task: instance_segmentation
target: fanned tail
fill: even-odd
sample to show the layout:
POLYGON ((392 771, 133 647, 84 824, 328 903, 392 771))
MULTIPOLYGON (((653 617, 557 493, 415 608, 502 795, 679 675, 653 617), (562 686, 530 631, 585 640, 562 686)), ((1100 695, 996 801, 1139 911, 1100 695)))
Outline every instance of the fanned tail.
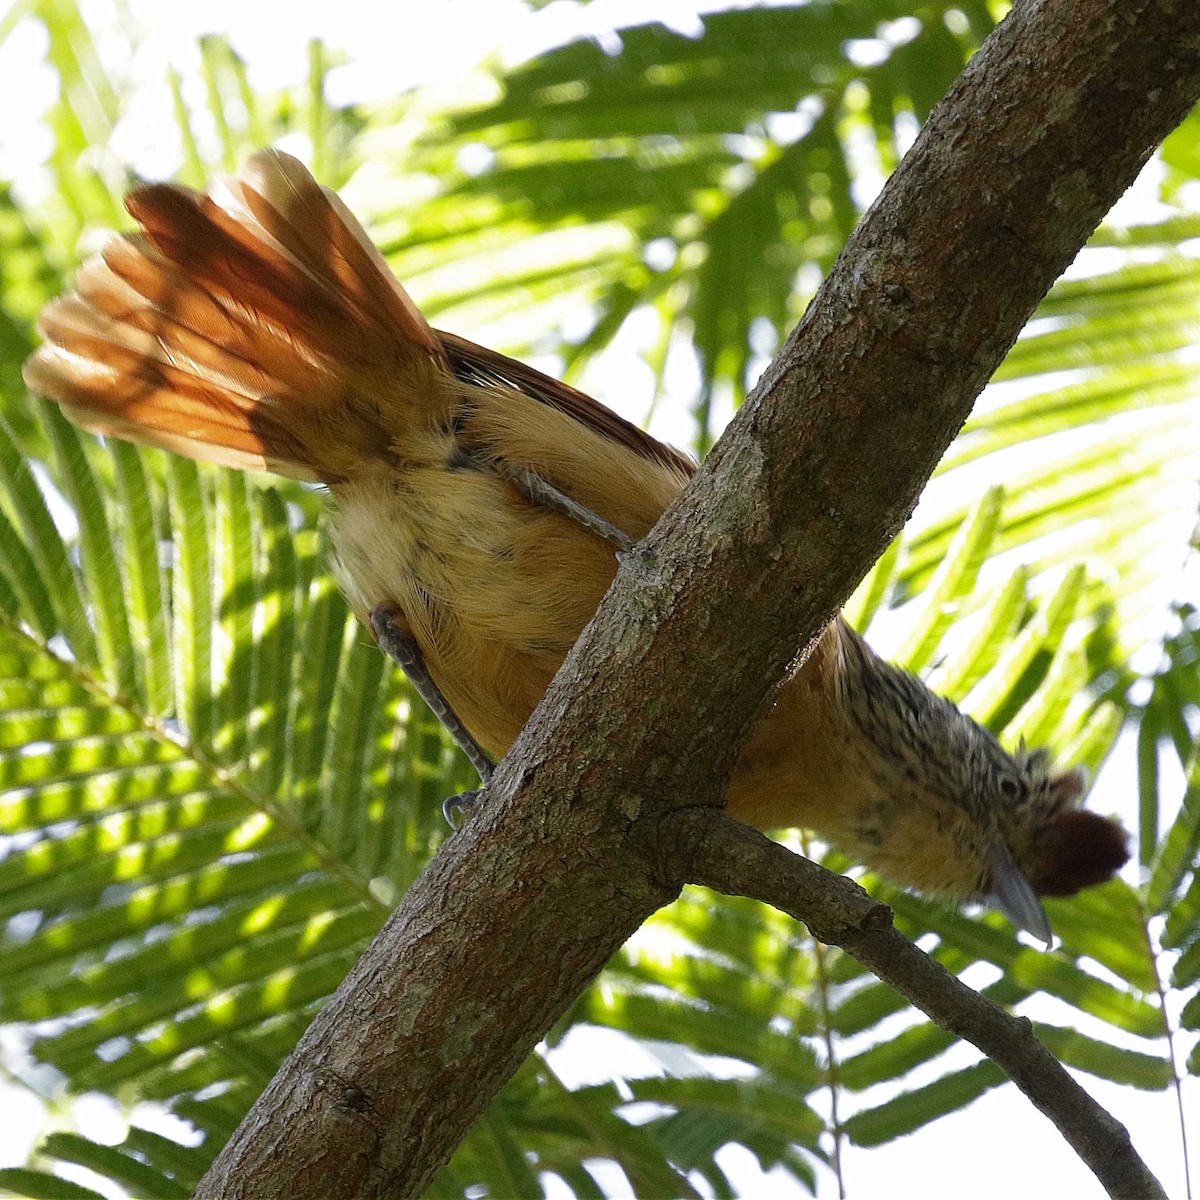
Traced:
POLYGON ((385 424, 393 437, 412 421, 418 408, 437 404, 443 359, 439 342, 354 217, 333 193, 321 188, 297 159, 271 149, 251 158, 239 176, 217 185, 208 196, 174 184, 150 184, 131 193, 126 206, 143 231, 115 238, 79 271, 75 291, 45 308, 39 327, 48 341, 27 360, 24 373, 28 385, 58 402, 70 420, 89 430, 240 468, 267 469, 304 479, 334 482, 387 446, 381 437, 379 403, 392 407, 385 424))

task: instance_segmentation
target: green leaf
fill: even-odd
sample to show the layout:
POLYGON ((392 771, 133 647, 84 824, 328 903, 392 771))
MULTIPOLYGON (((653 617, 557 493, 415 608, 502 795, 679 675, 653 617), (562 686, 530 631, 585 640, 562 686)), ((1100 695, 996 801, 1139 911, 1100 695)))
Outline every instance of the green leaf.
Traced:
POLYGON ((191 1192, 164 1174, 118 1148, 102 1145, 75 1134, 55 1133, 48 1136, 41 1149, 44 1154, 88 1168, 123 1185, 133 1194, 171 1200, 175 1197, 185 1198, 191 1192))
POLYGON ((0 1188, 12 1195, 30 1200, 104 1200, 102 1193, 72 1182, 49 1173, 25 1168, 11 1168, 0 1168, 0 1188))
POLYGON ((79 522, 79 539, 82 563, 82 588, 95 625, 99 665, 118 692, 131 698, 139 698, 139 686, 135 670, 135 659, 112 535, 106 516, 105 501, 87 459, 79 434, 62 416, 56 406, 42 403, 45 424, 56 453, 60 478, 66 483, 66 495, 79 522))
POLYGON ((1064 1065, 1075 1067, 1119 1084, 1149 1090, 1163 1090, 1173 1081, 1170 1061, 1165 1057, 1150 1055, 1088 1037, 1076 1029, 1051 1026, 1039 1023, 1034 1026, 1038 1037, 1064 1065))
POLYGON ((958 1111, 1002 1082, 1005 1078, 999 1068, 988 1059, 969 1067, 944 1075, 933 1083, 904 1093, 869 1110, 854 1115, 844 1122, 843 1129, 853 1144, 864 1147, 877 1146, 911 1133, 939 1117, 958 1111))
POLYGON ((927 666, 934 657, 963 600, 974 588, 981 567, 988 556, 999 529, 1003 502, 1003 489, 997 487, 989 490, 964 522, 921 598, 921 612, 910 628, 907 638, 895 654, 896 661, 915 673, 927 666))
POLYGON ((44 627, 51 626, 66 637, 70 653, 81 664, 91 666, 97 663, 96 643, 78 580, 72 568, 66 546, 51 516, 47 501, 28 463, 23 461, 10 428, 0 418, 0 493, 24 537, 24 550, 13 564, 13 572, 28 582, 30 569, 40 577, 41 588, 27 582, 31 597, 38 605, 47 604, 53 609, 41 612, 44 627))
POLYGON ((139 674, 145 677, 143 694, 149 712, 162 716, 170 710, 173 696, 172 677, 173 666, 164 575, 159 564, 160 529, 141 452, 127 443, 113 440, 107 444, 115 464, 115 501, 119 544, 131 645, 135 651, 139 674))

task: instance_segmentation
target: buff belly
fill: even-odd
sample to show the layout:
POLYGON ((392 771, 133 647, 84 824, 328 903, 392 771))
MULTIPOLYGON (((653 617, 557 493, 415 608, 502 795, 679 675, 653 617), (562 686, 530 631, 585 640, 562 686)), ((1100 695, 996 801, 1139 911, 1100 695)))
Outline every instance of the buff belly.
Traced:
POLYGON ((338 507, 334 535, 339 565, 351 603, 362 618, 380 603, 398 606, 444 696, 475 737, 494 755, 502 755, 517 735, 609 585, 617 566, 611 547, 570 520, 528 502, 496 472, 474 466, 448 468, 443 462, 407 466, 402 471, 383 466, 332 488, 338 507))

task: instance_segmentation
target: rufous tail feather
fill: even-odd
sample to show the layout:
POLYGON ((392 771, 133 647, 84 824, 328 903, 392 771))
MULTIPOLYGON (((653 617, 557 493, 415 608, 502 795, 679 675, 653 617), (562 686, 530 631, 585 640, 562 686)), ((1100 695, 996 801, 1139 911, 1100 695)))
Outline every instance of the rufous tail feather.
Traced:
POLYGON ((75 292, 54 302, 43 313, 39 327, 47 341, 27 362, 24 376, 30 387, 56 400, 71 420, 89 430, 240 468, 262 468, 308 480, 338 481, 363 452, 379 453, 379 431, 368 413, 354 414, 353 395, 382 395, 400 408, 438 390, 427 376, 443 359, 439 342, 365 233, 337 196, 318 185, 298 161, 274 149, 254 155, 237 177, 218 183, 207 196, 175 184, 153 184, 131 192, 126 205, 143 231, 117 237, 79 270, 75 292))

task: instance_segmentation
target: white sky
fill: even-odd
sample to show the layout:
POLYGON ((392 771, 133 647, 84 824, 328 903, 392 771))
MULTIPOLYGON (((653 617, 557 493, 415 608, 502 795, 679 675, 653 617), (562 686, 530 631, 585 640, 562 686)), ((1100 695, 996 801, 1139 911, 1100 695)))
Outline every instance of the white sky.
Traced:
MULTIPOLYGON (((561 1, 532 16, 518 0, 400 0, 388 5, 375 0, 296 0, 285 6, 263 0, 208 0, 202 5, 183 5, 164 0, 128 0, 128 6, 146 35, 132 65, 117 33, 102 39, 102 49, 117 66, 129 65, 143 85, 110 151, 149 177, 171 173, 178 164, 178 146, 164 74, 170 64, 195 82, 200 62, 195 40, 204 33, 226 33, 246 61, 255 88, 274 89, 306 78, 308 40, 318 36, 350 60, 330 77, 331 99, 338 103, 386 97, 416 83, 456 85, 486 56, 515 62, 583 31, 604 38, 609 29, 653 16, 686 33, 699 31, 697 12, 706 6, 686 0, 598 0, 582 9, 561 1)), ((1044 1196, 1099 1197, 1103 1192, 1053 1128, 1009 1086, 913 1137, 870 1151, 849 1150, 845 1166, 851 1197, 919 1195, 930 1200, 970 1194, 978 1200, 1044 1196)), ((55 96, 55 79, 44 64, 45 44, 40 27, 25 21, 0 48, 0 113, 23 115, 20 124, 9 115, 0 126, 0 177, 19 180, 29 194, 44 185, 38 170, 50 147, 49 133, 37 123, 55 96)), ((1171 1196, 1185 1194, 1178 1144, 1178 1121, 1173 1095, 1134 1092, 1080 1076, 1086 1087, 1123 1122, 1171 1196)), ((0 1106, 8 1099, 0 1141, 0 1165, 21 1163, 38 1135, 44 1115, 30 1104, 28 1093, 0 1087, 0 1106)), ((605 1078, 618 1062, 633 1069, 638 1059, 603 1036, 554 1063, 568 1081, 605 1078)), ((1104 774, 1105 792, 1093 805, 1131 815, 1136 788, 1131 753, 1120 753, 1104 774)), ((116 1141, 124 1134, 121 1116, 103 1097, 77 1104, 72 1118, 85 1133, 116 1141)), ((805 1194, 777 1178, 762 1177, 746 1152, 729 1152, 746 1196, 770 1198, 805 1194)), ((114 29, 113 0, 84 0, 83 10, 93 30, 114 29)), ((1200 1111, 1200 1084, 1187 1080, 1192 1112, 1200 1111)), ((823 1175, 821 1197, 837 1195, 831 1175, 823 1175)), ((1070 1020, 1071 1014, 1055 1013, 1047 1019, 1070 1020)))

